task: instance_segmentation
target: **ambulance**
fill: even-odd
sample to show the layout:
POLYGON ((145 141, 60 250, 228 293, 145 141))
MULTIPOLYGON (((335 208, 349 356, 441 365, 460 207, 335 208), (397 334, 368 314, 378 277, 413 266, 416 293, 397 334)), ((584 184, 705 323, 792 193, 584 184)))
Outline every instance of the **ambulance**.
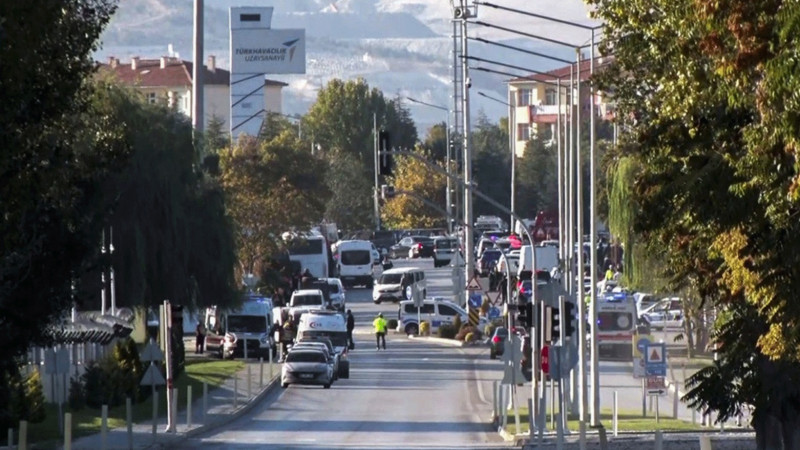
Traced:
POLYGON ((630 346, 636 330, 637 315, 634 296, 627 292, 609 292, 597 294, 597 335, 598 349, 601 355, 605 353, 617 358, 631 359, 631 353, 630 346))

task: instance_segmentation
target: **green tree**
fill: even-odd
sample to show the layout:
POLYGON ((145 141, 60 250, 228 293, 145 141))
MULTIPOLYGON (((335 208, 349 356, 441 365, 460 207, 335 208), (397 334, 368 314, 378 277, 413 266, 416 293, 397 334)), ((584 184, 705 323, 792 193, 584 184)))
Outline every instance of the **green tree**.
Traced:
POLYGON ((304 230, 321 221, 327 200, 330 194, 325 184, 325 161, 312 155, 291 132, 286 131, 268 142, 259 142, 253 138, 246 137, 239 139, 233 148, 223 151, 221 155, 222 183, 225 191, 227 207, 234 223, 239 265, 238 274, 258 273, 282 247, 281 233, 293 229, 304 230))
MULTIPOLYGON (((23 2, 0 2, 0 90, 3 100, 0 106, 0 189, 0 304, 0 326, 4 330, 0 342, 0 379, 6 379, 15 372, 16 358, 24 354, 31 344, 44 343, 47 339, 47 329, 71 304, 70 283, 76 270, 91 253, 96 242, 94 231, 99 228, 98 214, 91 201, 98 183, 104 176, 104 171, 119 155, 109 148, 102 155, 95 152, 94 139, 100 140, 113 130, 96 129, 81 121, 88 102, 90 87, 85 81, 95 68, 90 56, 96 48, 98 38, 115 9, 114 2, 103 0, 66 0, 57 2, 34 0, 23 2), (78 139, 88 129, 99 132, 90 141, 78 139)), ((0 404, 8 405, 11 401, 9 384, 0 382, 0 404)), ((0 428, 15 426, 7 408, 0 408, 0 428)))
POLYGON ((551 136, 549 132, 544 132, 534 136, 526 145, 523 157, 518 159, 516 166, 516 178, 517 182, 516 191, 516 213, 522 217, 535 217, 538 211, 558 209, 557 147, 551 143, 551 136))
POLYGON ((117 306, 154 307, 164 299, 193 308, 215 304, 224 305, 236 301, 236 287, 233 276, 235 261, 235 247, 230 220, 226 214, 221 185, 199 168, 200 154, 193 141, 191 125, 182 114, 162 106, 150 105, 137 93, 115 84, 110 80, 99 79, 93 103, 93 114, 117 127, 118 131, 108 145, 117 145, 127 149, 130 158, 109 175, 101 190, 103 196, 98 199, 99 209, 107 214, 105 221, 113 232, 114 256, 95 254, 99 264, 82 277, 82 305, 93 308, 99 303, 98 268, 113 262, 116 278, 117 306))
MULTIPOLYGON (((436 124, 428 130, 428 132, 423 143, 423 147, 427 149, 429 152, 433 161, 445 161, 447 157, 447 148, 448 144, 447 139, 447 127, 445 122, 441 122, 436 124)), ((451 160, 455 160, 455 155, 451 155, 451 160)))
POLYGON ((365 170, 362 164, 356 159, 343 156, 339 150, 332 150, 324 155, 328 164, 326 182, 327 187, 331 194, 331 198, 326 207, 325 214, 326 219, 337 224, 340 229, 347 230, 357 230, 374 221, 374 201, 372 195, 352 195, 356 192, 362 193, 364 192, 371 193, 374 187, 374 170, 365 170))
MULTIPOLYGON (((507 129, 500 124, 491 123, 485 115, 481 113, 477 119, 475 127, 471 134, 473 158, 473 178, 477 185, 477 189, 503 205, 510 206, 510 165, 511 159, 507 129)), ((473 201, 473 208, 474 216, 483 215, 498 215, 503 216, 502 212, 482 199, 475 197, 473 201)))
POLYGON ((641 169, 634 181, 635 234, 649 245, 662 245, 671 279, 679 283, 695 283, 702 298, 730 312, 721 325, 722 363, 704 371, 687 396, 696 405, 721 412, 723 417, 746 403, 756 406, 753 420, 759 448, 780 448, 781 442, 766 440, 779 435, 785 448, 796 448, 800 398, 795 390, 782 387, 795 385, 800 344, 800 307, 795 300, 800 284, 800 253, 797 188, 798 171, 795 89, 798 85, 796 62, 799 4, 779 1, 751 2, 744 0, 700 2, 590 1, 606 25, 604 49, 613 49, 614 65, 600 77, 601 90, 614 93, 619 117, 626 119, 623 124, 625 153, 637 159, 641 169))
MULTIPOLYGON (((331 81, 319 91, 316 102, 312 105, 302 124, 304 137, 312 140, 327 156, 332 169, 327 176, 335 178, 344 178, 336 172, 337 168, 349 168, 352 162, 335 162, 332 158, 354 159, 362 168, 365 176, 374 175, 374 141, 373 126, 375 117, 378 128, 389 132, 392 148, 413 148, 417 140, 417 132, 409 113, 399 99, 388 99, 376 88, 371 89, 363 79, 344 81, 336 79, 331 81)), ((358 203, 366 206, 367 212, 372 210, 373 183, 368 185, 360 180, 346 178, 342 180, 328 179, 328 185, 335 189, 326 210, 336 215, 353 207, 351 197, 359 197, 358 203)), ((347 222, 352 229, 373 227, 372 215, 360 214, 351 218, 347 222)))
MULTIPOLYGON (((393 198, 386 201, 381 210, 382 219, 388 228, 421 228, 442 227, 446 226, 446 219, 442 213, 418 198, 423 198, 438 206, 441 210, 445 210, 446 180, 444 175, 435 172, 428 167, 424 163, 413 157, 402 156, 395 159, 396 167, 393 175, 389 180, 389 184, 393 185, 396 192, 404 191, 414 195, 398 194, 393 198)), ((418 147, 415 152, 430 161, 431 156, 428 152, 418 147)), ((443 163, 439 162, 441 168, 445 167, 443 163)))

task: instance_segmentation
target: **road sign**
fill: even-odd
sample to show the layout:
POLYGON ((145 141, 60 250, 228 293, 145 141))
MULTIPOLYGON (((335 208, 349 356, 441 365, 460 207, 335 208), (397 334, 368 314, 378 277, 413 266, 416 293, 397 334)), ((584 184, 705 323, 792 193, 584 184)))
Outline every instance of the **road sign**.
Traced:
POLYGON ((477 277, 473 276, 473 277, 468 283, 466 287, 466 290, 473 291, 481 291, 483 290, 479 281, 477 277))
POLYGON ((140 385, 149 385, 154 386, 161 385, 165 385, 166 381, 160 371, 155 364, 151 364, 143 376, 140 385))
POLYGON ((470 308, 480 308, 482 303, 483 298, 481 293, 480 292, 474 293, 476 292, 471 292, 468 299, 470 308))
POLYGON ((542 347, 541 352, 541 368, 544 373, 549 373, 550 369, 549 350, 549 346, 546 345, 542 347))
POLYGON ((646 347, 651 344, 651 340, 647 337, 641 336, 636 342, 636 348, 639 353, 643 355, 646 347))
POLYGON ((155 342, 151 340, 145 347, 142 352, 140 356, 140 361, 145 362, 160 362, 164 360, 164 355, 159 346, 155 344, 155 342))
POLYGON ((415 307, 420 308, 421 308, 424 302, 424 298, 422 290, 419 289, 416 284, 411 284, 412 290, 412 296, 413 302, 415 307))
POLYGON ((662 376, 648 376, 646 379, 646 383, 647 395, 661 395, 666 393, 666 389, 665 378, 662 376))
POLYGON ((489 319, 494 319, 500 317, 501 313, 500 309, 495 306, 491 306, 493 307, 490 307, 487 314, 489 319))
POLYGON ((664 343, 651 343, 644 347, 644 352, 645 372, 647 376, 666 376, 666 351, 664 343))

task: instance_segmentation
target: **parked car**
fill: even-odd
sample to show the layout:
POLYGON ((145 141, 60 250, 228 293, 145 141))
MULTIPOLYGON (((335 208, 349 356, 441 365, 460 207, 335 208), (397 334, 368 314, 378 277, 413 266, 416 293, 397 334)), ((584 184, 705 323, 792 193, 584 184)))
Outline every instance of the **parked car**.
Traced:
POLYGON ((458 250, 459 244, 458 240, 456 238, 448 237, 438 237, 433 239, 433 257, 434 267, 444 266, 450 263, 451 259, 458 250))
POLYGON ((640 317, 641 321, 647 325, 652 329, 659 330, 666 328, 683 328, 685 319, 681 304, 681 299, 676 297, 663 299, 646 310, 640 317))
POLYGON ((490 347, 490 359, 496 359, 497 356, 501 356, 504 354, 505 344, 509 337, 509 333, 507 328, 503 327, 496 327, 489 343, 490 347))
POLYGON ((434 298, 426 298, 420 308, 415 307, 412 300, 401 301, 399 305, 397 332, 404 332, 409 335, 416 335, 419 331, 419 325, 418 318, 429 323, 431 333, 436 333, 441 325, 448 324, 453 324, 457 315, 462 323, 468 323, 468 312, 458 305, 448 300, 438 297, 434 298))
POLYGON ((323 350, 319 349, 305 348, 301 349, 295 349, 289 352, 283 365, 281 376, 281 384, 282 388, 286 388, 291 384, 321 385, 326 389, 330 388, 334 377, 333 367, 323 350))
POLYGON ((413 258, 434 257, 434 238, 425 238, 423 237, 410 248, 409 253, 409 258, 413 258))
POLYGON ((415 235, 403 237, 400 241, 393 245, 389 249, 389 254, 390 258, 394 259, 402 257, 408 257, 411 249, 413 247, 418 243, 423 240, 430 240, 430 238, 425 236, 415 235))
POLYGON ((337 375, 339 371, 339 355, 336 354, 330 341, 326 342, 319 340, 302 340, 304 341, 296 342, 292 347, 292 351, 300 350, 310 348, 322 350, 326 355, 328 362, 332 366, 334 375, 333 378, 334 382, 337 378, 337 375))

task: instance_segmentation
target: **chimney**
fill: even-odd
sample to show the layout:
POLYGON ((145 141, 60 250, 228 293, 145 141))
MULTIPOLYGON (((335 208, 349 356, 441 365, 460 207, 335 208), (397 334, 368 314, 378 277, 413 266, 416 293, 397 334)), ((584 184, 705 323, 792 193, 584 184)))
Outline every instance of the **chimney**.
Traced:
POLYGON ((213 73, 215 73, 216 67, 216 60, 215 55, 209 55, 208 60, 208 70, 213 73))
POLYGON ((108 65, 113 69, 114 69, 118 66, 119 60, 113 56, 110 56, 108 59, 108 65))
POLYGON ((167 57, 162 56, 161 58, 160 56, 160 67, 161 69, 165 69, 167 65, 167 57))
POLYGON ((137 70, 137 68, 139 61, 139 57, 137 56, 131 58, 131 69, 133 70, 137 70))

